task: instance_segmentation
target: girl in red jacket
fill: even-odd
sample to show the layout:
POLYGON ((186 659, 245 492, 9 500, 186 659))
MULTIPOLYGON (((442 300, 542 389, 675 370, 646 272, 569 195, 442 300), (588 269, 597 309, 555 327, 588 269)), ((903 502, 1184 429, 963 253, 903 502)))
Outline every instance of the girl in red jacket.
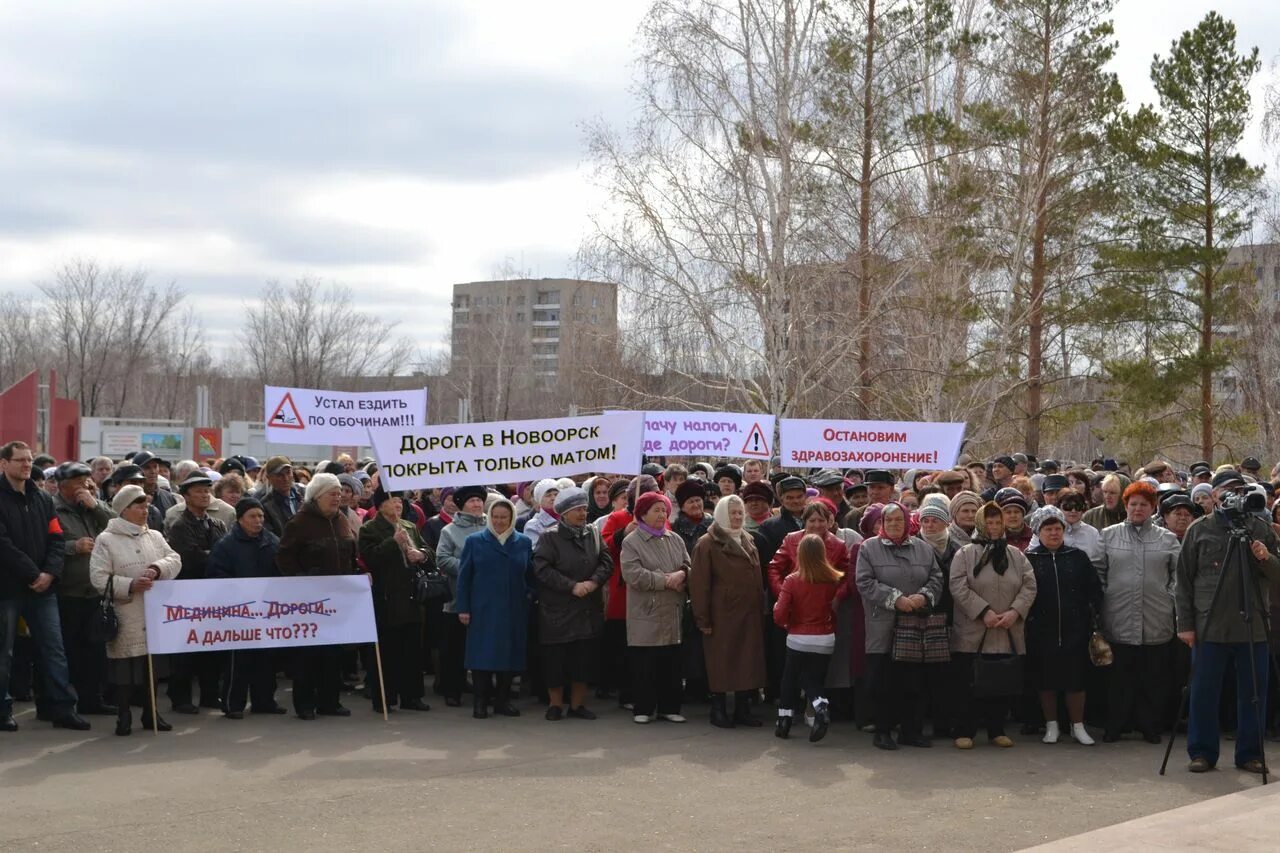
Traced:
POLYGON ((830 719, 828 702, 822 692, 828 664, 835 645, 834 606, 842 574, 828 560, 824 540, 816 534, 807 534, 800 540, 796 555, 797 570, 785 578, 774 608, 774 622, 787 631, 787 648, 775 736, 788 739, 795 712, 804 713, 800 698, 801 687, 814 709, 814 723, 809 736, 810 743, 820 741, 826 734, 830 719))

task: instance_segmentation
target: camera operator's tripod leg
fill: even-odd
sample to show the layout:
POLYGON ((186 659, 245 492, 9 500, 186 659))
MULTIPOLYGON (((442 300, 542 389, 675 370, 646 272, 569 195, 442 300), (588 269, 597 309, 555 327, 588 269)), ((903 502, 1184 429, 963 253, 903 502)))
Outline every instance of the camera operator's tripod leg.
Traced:
POLYGON ((1191 685, 1194 678, 1196 657, 1195 651, 1193 649, 1191 668, 1186 681, 1182 687, 1178 713, 1175 719, 1162 763, 1159 770, 1159 775, 1165 775, 1168 764, 1180 726, 1188 721, 1191 685))

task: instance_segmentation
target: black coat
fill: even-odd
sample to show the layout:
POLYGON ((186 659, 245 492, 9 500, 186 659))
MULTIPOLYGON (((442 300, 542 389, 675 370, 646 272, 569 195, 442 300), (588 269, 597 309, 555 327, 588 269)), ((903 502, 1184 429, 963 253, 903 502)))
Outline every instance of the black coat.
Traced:
POLYGON ((697 542, 710 528, 712 521, 712 515, 704 514, 699 521, 695 523, 681 511, 677 515, 671 526, 673 531, 679 535, 685 544, 687 552, 691 554, 697 542))
MULTIPOLYGON (((289 501, 269 486, 254 496, 262 503, 266 519, 267 528, 277 536, 283 538, 285 526, 295 513, 291 510, 289 501)), ((304 503, 304 491, 302 487, 296 484, 291 488, 291 492, 299 511, 304 503)))
MULTIPOLYGON (((13 598, 20 594, 43 573, 51 574, 57 581, 61 576, 65 554, 64 539, 51 497, 30 480, 25 481, 23 492, 16 491, 5 477, 0 476, 0 598, 13 598)), ((49 587, 47 594, 55 588, 56 583, 49 587)))
POLYGON ((358 538, 359 552, 372 577, 372 593, 375 606, 375 615, 380 623, 390 626, 421 624, 423 620, 423 608, 414 598, 416 574, 419 568, 430 570, 434 565, 434 552, 423 544, 413 523, 404 519, 400 519, 399 526, 408 535, 411 546, 424 552, 428 559, 419 564, 410 565, 395 538, 396 527, 380 514, 376 514, 361 526, 358 538))
POLYGON ((222 522, 206 514, 203 519, 196 518, 188 509, 184 509, 174 521, 169 530, 167 537, 172 548, 178 553, 182 560, 182 568, 178 580, 197 580, 206 578, 206 564, 215 543, 228 533, 222 522))
POLYGON ((1028 645, 1043 653, 1057 648, 1084 650, 1094 629, 1096 615, 1101 612, 1103 588, 1096 570, 1085 551, 1063 544, 1055 553, 1040 545, 1026 553, 1036 577, 1036 597, 1027 618, 1026 631, 1028 645))
POLYGON ((207 578, 238 578, 275 577, 280 574, 274 561, 280 540, 271 531, 264 529, 257 538, 250 537, 237 522, 229 532, 214 544, 205 567, 207 578))

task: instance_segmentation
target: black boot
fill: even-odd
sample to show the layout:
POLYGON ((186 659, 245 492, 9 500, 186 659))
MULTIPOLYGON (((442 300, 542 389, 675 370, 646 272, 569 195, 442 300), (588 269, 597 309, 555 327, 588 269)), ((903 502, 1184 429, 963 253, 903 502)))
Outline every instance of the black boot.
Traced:
POLYGON ((163 732, 167 732, 172 730, 172 725, 166 721, 156 713, 148 695, 143 702, 143 711, 141 717, 141 724, 144 729, 152 730, 153 729, 163 732))
POLYGON ((745 691, 741 691, 735 694, 735 705, 732 723, 738 725, 755 728, 763 726, 763 720, 751 714, 750 693, 745 691))
POLYGON ((775 727, 775 736, 782 739, 788 739, 792 724, 792 716, 778 716, 775 727))
POLYGON ((473 718, 480 719, 485 719, 489 717, 488 704, 488 695, 490 684, 488 673, 473 672, 473 718))
POLYGON ((810 731, 809 740, 811 743, 815 743, 823 739, 827 732, 830 720, 829 711, 829 704, 823 700, 815 709, 815 717, 813 726, 810 731))
POLYGON ((734 728, 734 722, 728 715, 726 707, 726 694, 722 693, 712 693, 711 700, 710 721, 713 726, 721 728, 734 728))
POLYGON ((512 717, 520 717, 520 711, 511 701, 512 674, 508 672, 497 673, 496 682, 496 690, 493 702, 493 713, 503 716, 512 717))
POLYGON ((127 701, 122 703, 118 708, 117 721, 115 732, 116 736, 127 736, 131 734, 132 718, 131 709, 127 701))

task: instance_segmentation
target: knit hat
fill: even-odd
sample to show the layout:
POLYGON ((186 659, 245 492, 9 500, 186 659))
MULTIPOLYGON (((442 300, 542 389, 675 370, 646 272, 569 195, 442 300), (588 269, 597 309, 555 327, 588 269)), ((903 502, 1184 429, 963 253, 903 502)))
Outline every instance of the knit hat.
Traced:
POLYGON ((705 486, 699 481, 695 479, 687 479, 675 491, 675 501, 676 505, 682 508, 685 502, 694 497, 702 498, 705 494, 705 486))
POLYGON ((562 516, 571 510, 580 507, 586 507, 588 503, 588 495, 584 489, 574 486, 559 491, 554 504, 555 512, 562 516))
MULTIPOLYGON (((560 489, 557 480, 548 478, 539 481, 534 488, 534 500, 536 505, 540 507, 544 497, 548 491, 554 490, 558 492, 560 489)), ((455 503, 458 503, 458 499, 455 494, 455 503)))
POLYGON ((978 495, 969 490, 965 490, 958 493, 950 500, 949 507, 950 514, 955 517, 960 509, 968 505, 979 507, 982 505, 982 501, 978 495))
POLYGON ((630 485, 631 481, 624 478, 616 480, 610 485, 608 493, 610 504, 620 495, 626 492, 630 485))
POLYGON ((116 493, 112 500, 112 509, 119 516, 125 509, 136 501, 146 497, 145 493, 142 487, 130 484, 123 487, 116 493))
POLYGON ((358 499, 362 497, 364 492, 364 487, 360 480, 351 474, 342 473, 337 475, 340 485, 351 489, 355 497, 358 499))
POLYGON ((1212 495, 1213 486, 1208 483, 1201 483, 1194 486, 1191 491, 1191 497, 1193 501, 1197 500, 1201 494, 1207 494, 1212 495))
POLYGON ((305 487, 304 498, 307 503, 313 502, 326 492, 342 488, 336 475, 321 473, 315 475, 305 487))
POLYGON ((262 510, 265 512, 264 508, 260 501, 252 497, 243 497, 235 504, 235 514, 237 519, 241 518, 248 512, 254 509, 262 510))
POLYGON ((995 497, 995 503, 1002 508, 1013 506, 1020 508, 1025 515, 1030 509, 1028 502, 1021 492, 1013 488, 1003 488, 998 491, 995 497))
POLYGON ((950 500, 944 495, 940 493, 930 493, 923 498, 921 502, 921 508, 931 504, 935 505, 947 512, 948 520, 950 519, 950 500))
POLYGON ((757 499, 762 500, 768 504, 772 505, 774 498, 774 491, 766 481, 758 481, 745 485, 741 490, 740 495, 744 502, 749 499, 757 499))
POLYGON ((918 517, 921 521, 926 518, 934 518, 949 524, 951 519, 949 511, 946 506, 941 506, 935 502, 931 502, 921 506, 918 512, 918 517))
POLYGON ((671 507, 670 501, 664 493, 660 491, 656 491, 643 494, 638 497, 635 502, 635 510, 634 515, 637 520, 642 520, 647 513, 655 504, 660 503, 666 506, 668 511, 668 515, 670 515, 671 507))
POLYGON ((1050 505, 1041 508, 1032 513, 1026 521, 1034 533, 1038 534, 1043 524, 1047 522, 1054 522, 1060 524, 1065 529, 1067 526, 1065 516, 1061 510, 1055 506, 1050 505))
POLYGON ((576 487, 576 483, 571 478, 563 477, 556 480, 556 487, 558 490, 562 490, 576 487))

